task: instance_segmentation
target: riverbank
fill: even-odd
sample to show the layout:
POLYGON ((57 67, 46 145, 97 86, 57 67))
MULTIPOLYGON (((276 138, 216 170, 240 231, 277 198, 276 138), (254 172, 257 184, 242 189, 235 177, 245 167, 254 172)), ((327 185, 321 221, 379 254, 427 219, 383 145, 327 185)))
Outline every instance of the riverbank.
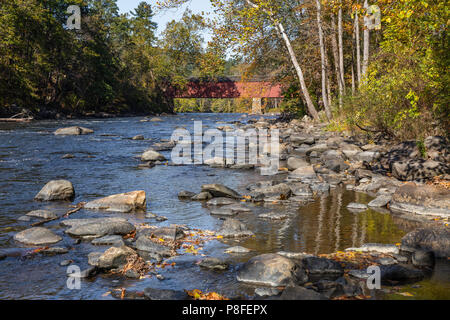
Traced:
MULTIPOLYGON (((190 298, 183 290, 217 291, 229 298, 249 299, 265 297, 279 298, 364 299, 380 297, 367 291, 362 267, 372 264, 380 265, 384 284, 396 285, 427 279, 433 271, 431 255, 448 257, 447 198, 444 181, 437 181, 438 186, 422 184, 404 186, 404 182, 371 169, 375 161, 366 161, 376 152, 383 158, 384 151, 367 151, 366 142, 325 131, 323 126, 304 121, 285 123, 254 118, 229 119, 215 125, 230 133, 236 128, 280 128, 282 168, 277 176, 262 178, 253 166, 236 167, 218 159, 206 166, 172 166, 167 160, 174 144, 165 140, 174 128, 193 120, 194 115, 189 115, 176 122, 173 117, 154 119, 126 119, 127 136, 118 137, 119 132, 109 132, 88 122, 77 123, 95 131, 75 136, 54 136, 55 129, 41 134, 47 141, 62 142, 53 159, 53 173, 45 171, 45 177, 64 178, 72 182, 55 182, 39 193, 33 207, 47 211, 28 213, 9 235, 15 237, 14 243, 38 241, 27 250, 27 262, 22 262, 22 269, 31 268, 33 259, 51 268, 57 276, 66 279, 64 264, 80 265, 83 278, 83 290, 118 287, 126 290, 109 289, 109 294, 118 298, 190 298), (338 240, 347 237, 348 218, 364 221, 368 214, 385 221, 378 237, 366 237, 374 231, 366 228, 367 224, 353 224, 349 239, 354 231, 359 241, 338 240), (394 218, 409 226, 403 235, 385 234, 386 222, 394 218), (75 150, 88 143, 98 150, 106 142, 104 153, 90 154, 97 159, 90 159, 75 150), (319 230, 330 223, 330 230, 339 230, 339 238, 331 238, 329 250, 319 247, 329 236, 319 230), (421 209, 411 198, 422 201, 421 188, 428 188, 426 194, 432 196, 421 209), (163 133, 160 139, 151 139, 146 131, 150 127, 163 133), (120 169, 127 154, 126 167, 130 167, 125 176, 120 169), (403 213, 391 212, 393 203, 401 207, 403 213), (303 245, 311 235, 317 245, 303 245), (266 269, 263 274, 253 267, 255 262, 266 269), (139 130, 145 140, 133 140, 139 130), (143 156, 149 144, 153 146, 154 151, 143 156), (212 279, 207 286, 200 287, 205 278, 212 279), (79 206, 57 201, 66 198, 79 206), (95 171, 100 171, 103 166, 107 171, 97 177, 95 171), (367 245, 374 239, 384 245, 367 245), (71 152, 74 157, 56 160, 71 152), (305 220, 310 209, 314 220, 305 220), (137 146, 142 151, 132 159, 137 146), (137 192, 120 194, 129 191, 132 185, 137 192), (327 198, 333 198, 329 206, 324 204, 327 198), (233 180, 243 178, 243 186, 233 180), (151 179, 151 189, 143 181, 151 179), (58 175, 69 167, 76 169, 58 175), (61 271, 53 264, 59 260, 61 271), (181 278, 194 273, 187 281, 181 278), (437 237, 431 241, 428 232, 437 237), (120 196, 101 198, 116 193, 120 196), (323 220, 329 212, 331 220, 323 220), (312 210, 319 203, 319 211, 312 210)), ((5 254, 5 264, 14 265, 14 254, 5 254)), ((35 184, 25 196, 32 192, 36 195, 43 185, 35 184)), ((110 128, 117 128, 119 123, 112 120, 110 128)), ((65 297, 77 294, 68 290, 65 297)))

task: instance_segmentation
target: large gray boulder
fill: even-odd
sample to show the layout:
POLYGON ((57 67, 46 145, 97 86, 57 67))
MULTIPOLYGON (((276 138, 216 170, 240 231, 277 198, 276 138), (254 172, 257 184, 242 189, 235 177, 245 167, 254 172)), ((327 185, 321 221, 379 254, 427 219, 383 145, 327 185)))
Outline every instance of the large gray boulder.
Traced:
POLYGON ((58 216, 54 213, 50 211, 44 210, 35 210, 26 214, 26 216, 31 217, 45 219, 56 219, 58 216))
POLYGON ((51 231, 45 228, 39 227, 35 227, 33 228, 27 229, 21 232, 17 233, 14 237, 15 240, 21 243, 28 245, 33 245, 37 246, 57 243, 63 239, 51 231))
POLYGON ((226 197, 236 199, 241 199, 242 197, 240 194, 233 190, 223 185, 219 184, 207 184, 202 186, 202 192, 208 192, 214 197, 226 197))
POLYGON ((262 285, 275 287, 284 286, 288 284, 295 279, 298 267, 292 260, 277 254, 264 254, 252 258, 241 267, 237 275, 237 279, 238 281, 255 285, 262 285))
POLYGON ((397 189, 392 198, 390 205, 391 210, 403 213, 412 213, 422 215, 433 215, 445 217, 450 217, 450 190, 429 185, 418 185, 414 183, 407 183, 397 189))
POLYGON ((74 188, 71 182, 66 180, 52 180, 45 185, 35 197, 35 200, 42 201, 56 201, 73 200, 75 196, 74 188))
POLYGON ((144 211, 146 208, 146 195, 145 191, 134 191, 132 192, 124 193, 110 196, 92 201, 85 204, 84 208, 94 210, 103 210, 111 212, 120 212, 127 213, 137 211, 144 211))
POLYGON ((135 227, 130 223, 125 220, 109 220, 99 218, 101 219, 87 219, 86 223, 80 222, 75 222, 72 227, 65 231, 68 234, 75 237, 80 237, 99 238, 108 235, 126 235, 134 231, 135 227))
POLYGON ((170 257, 174 254, 173 253, 169 247, 151 240, 148 236, 144 235, 138 238, 136 242, 136 248, 137 250, 146 252, 152 254, 156 256, 166 257, 170 257))
POLYGON ((229 218, 224 221, 224 222, 222 226, 218 232, 216 234, 225 238, 235 238, 253 236, 254 234, 252 231, 248 230, 246 226, 241 222, 238 220, 229 218))
POLYGON ((85 135, 94 133, 94 131, 90 129, 77 126, 72 127, 62 128, 61 128, 55 131, 54 134, 55 135, 85 135))
POLYGON ((149 149, 142 154, 141 159, 143 161, 166 161, 167 159, 160 153, 152 149, 149 149))
POLYGON ((443 226, 439 227, 430 227, 417 229, 409 233, 403 237, 401 245, 433 252, 437 258, 444 258, 450 257, 450 231, 448 227, 443 226))
POLYGON ((121 247, 112 247, 105 251, 98 259, 97 263, 97 267, 104 269, 108 269, 119 268, 128 263, 126 259, 136 254, 134 250, 126 246, 121 247))
POLYGON ((287 161, 287 168, 292 171, 297 169, 309 166, 309 163, 307 162, 303 159, 295 157, 289 157, 287 161))

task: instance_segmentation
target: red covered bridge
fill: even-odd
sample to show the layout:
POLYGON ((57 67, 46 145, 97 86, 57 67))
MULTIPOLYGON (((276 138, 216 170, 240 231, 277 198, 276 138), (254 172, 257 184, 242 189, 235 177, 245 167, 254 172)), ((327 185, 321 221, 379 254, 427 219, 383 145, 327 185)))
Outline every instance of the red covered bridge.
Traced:
POLYGON ((253 113, 261 113, 262 101, 263 98, 282 98, 282 86, 279 84, 274 84, 267 81, 254 79, 247 81, 243 81, 239 79, 225 78, 214 80, 190 79, 187 85, 184 89, 174 89, 170 90, 170 95, 174 98, 214 98, 218 99, 231 98, 252 98, 253 102, 252 109, 253 113))

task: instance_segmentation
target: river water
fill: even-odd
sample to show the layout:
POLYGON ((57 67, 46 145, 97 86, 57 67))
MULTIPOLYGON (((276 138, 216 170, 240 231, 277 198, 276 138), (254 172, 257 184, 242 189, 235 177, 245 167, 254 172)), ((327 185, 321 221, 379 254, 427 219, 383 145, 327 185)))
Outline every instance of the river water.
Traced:
MULTIPOLYGON (((65 239, 55 246, 72 248, 68 254, 52 257, 40 255, 25 257, 25 253, 33 249, 22 246, 13 240, 14 234, 29 227, 30 222, 22 222, 18 219, 31 210, 48 209, 62 215, 68 210, 68 203, 41 203, 33 201, 34 196, 49 180, 66 179, 73 183, 76 193, 75 203, 86 201, 113 194, 144 189, 147 195, 147 211, 168 218, 166 222, 156 222, 142 214, 115 214, 82 210, 70 217, 79 218, 114 216, 125 217, 135 224, 149 223, 158 226, 178 224, 205 230, 217 230, 222 222, 216 217, 211 216, 207 207, 199 202, 178 201, 177 194, 182 190, 198 192, 202 184, 221 183, 245 195, 247 184, 270 178, 259 176, 254 170, 248 171, 212 168, 205 166, 159 166, 149 169, 138 168, 140 161, 138 156, 155 142, 169 138, 177 127, 183 126, 192 131, 194 121, 202 121, 205 127, 217 127, 219 122, 231 122, 241 119, 241 114, 182 114, 177 116, 162 117, 163 122, 141 122, 142 118, 125 118, 85 120, 39 121, 26 124, 0 124, 0 251, 8 253, 8 257, 0 262, 0 299, 113 299, 106 292, 119 288, 142 290, 147 287, 183 290, 217 291, 230 297, 247 297, 253 295, 253 288, 237 283, 235 273, 238 266, 256 254, 282 251, 307 252, 316 254, 329 253, 368 243, 396 243, 415 226, 386 212, 367 211, 358 215, 345 209, 349 202, 369 203, 371 197, 342 189, 337 189, 309 204, 294 208, 281 205, 254 205, 252 212, 238 216, 257 236, 244 240, 223 242, 216 240, 207 243, 202 251, 203 255, 227 258, 232 262, 230 270, 223 272, 202 271, 194 262, 202 258, 188 254, 177 258, 177 265, 160 271, 166 280, 160 281, 154 277, 140 280, 128 280, 117 276, 101 275, 89 280, 83 280, 81 290, 69 290, 66 285, 67 277, 66 268, 59 265, 60 261, 69 259, 82 268, 88 267, 87 254, 93 251, 102 251, 109 247, 93 247, 88 241, 74 246, 74 240, 64 234, 64 228, 57 222, 45 225, 65 239), (75 125, 91 128, 96 133, 86 136, 53 136, 57 128, 75 125), (254 218, 258 213, 273 211, 295 211, 295 216, 281 222, 271 222, 254 218), (237 258, 224 254, 225 247, 241 245, 253 250, 250 254, 237 258), (129 138, 141 134, 146 137, 146 141, 134 141, 129 138), (74 159, 61 159, 64 154, 74 154, 74 159)), ((415 290, 414 298, 449 298, 450 284, 448 262, 440 262, 432 277, 410 290, 415 290)), ((161 152, 169 158, 171 152, 161 152)))

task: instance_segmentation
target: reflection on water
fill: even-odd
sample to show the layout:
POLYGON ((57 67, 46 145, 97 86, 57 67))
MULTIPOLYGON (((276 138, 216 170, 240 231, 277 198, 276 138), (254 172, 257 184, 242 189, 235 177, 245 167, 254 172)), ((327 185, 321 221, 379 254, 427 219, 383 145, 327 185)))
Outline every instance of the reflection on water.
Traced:
MULTIPOLYGON (((154 142, 169 138, 176 127, 184 126, 192 132, 193 120, 202 120, 205 127, 215 127, 218 121, 230 122, 239 119, 240 115, 223 115, 197 114, 166 117, 159 123, 140 122, 140 118, 96 120, 41 121, 28 124, 0 124, 0 249, 7 252, 8 257, 0 262, 0 299, 112 299, 103 293, 115 288, 126 288, 138 290, 148 287, 213 291, 220 291, 231 297, 254 293, 252 289, 236 282, 235 270, 255 254, 283 251, 318 253, 329 253, 370 242, 395 243, 416 226, 388 213, 369 210, 362 213, 352 213, 345 208, 351 202, 369 203, 371 197, 338 188, 312 202, 304 204, 289 203, 250 205, 252 212, 237 216, 255 233, 256 237, 237 241, 211 241, 201 252, 207 256, 226 257, 233 265, 229 271, 219 273, 202 270, 194 263, 202 258, 187 255, 178 257, 176 267, 161 271, 166 280, 162 281, 152 278, 138 281, 103 275, 82 283, 82 290, 69 290, 66 286, 66 268, 59 266, 61 261, 69 259, 82 268, 87 268, 87 256, 90 252, 107 250, 107 247, 93 247, 88 241, 75 245, 73 239, 64 235, 64 229, 56 222, 45 225, 65 239, 56 245, 72 249, 64 256, 22 258, 23 254, 31 249, 23 247, 11 240, 15 233, 29 227, 29 223, 18 221, 19 217, 32 210, 47 209, 63 215, 68 209, 68 203, 36 203, 33 198, 43 185, 52 179, 68 179, 74 184, 76 192, 75 203, 113 194, 135 190, 145 190, 148 198, 148 211, 169 218, 164 222, 160 223, 141 215, 114 214, 81 210, 71 218, 114 216, 125 217, 135 224, 148 223, 160 226, 183 224, 193 228, 217 230, 222 222, 219 218, 211 216, 208 208, 203 203, 181 201, 176 197, 180 190, 199 192, 201 184, 222 183, 245 195, 246 185, 268 178, 259 176, 252 171, 228 170, 197 166, 160 166, 150 169, 140 169, 138 156, 154 142), (51 133, 58 127, 81 125, 95 130, 94 136, 56 137, 51 133), (247 255, 232 257, 223 253, 226 247, 238 244, 253 250, 247 255), (271 211, 288 212, 289 218, 282 221, 259 220, 258 215, 271 211), (132 141, 130 137, 143 134, 147 141, 132 141), (61 159, 67 153, 73 154, 75 159, 61 159)), ((162 152, 167 158, 171 152, 162 152)))

